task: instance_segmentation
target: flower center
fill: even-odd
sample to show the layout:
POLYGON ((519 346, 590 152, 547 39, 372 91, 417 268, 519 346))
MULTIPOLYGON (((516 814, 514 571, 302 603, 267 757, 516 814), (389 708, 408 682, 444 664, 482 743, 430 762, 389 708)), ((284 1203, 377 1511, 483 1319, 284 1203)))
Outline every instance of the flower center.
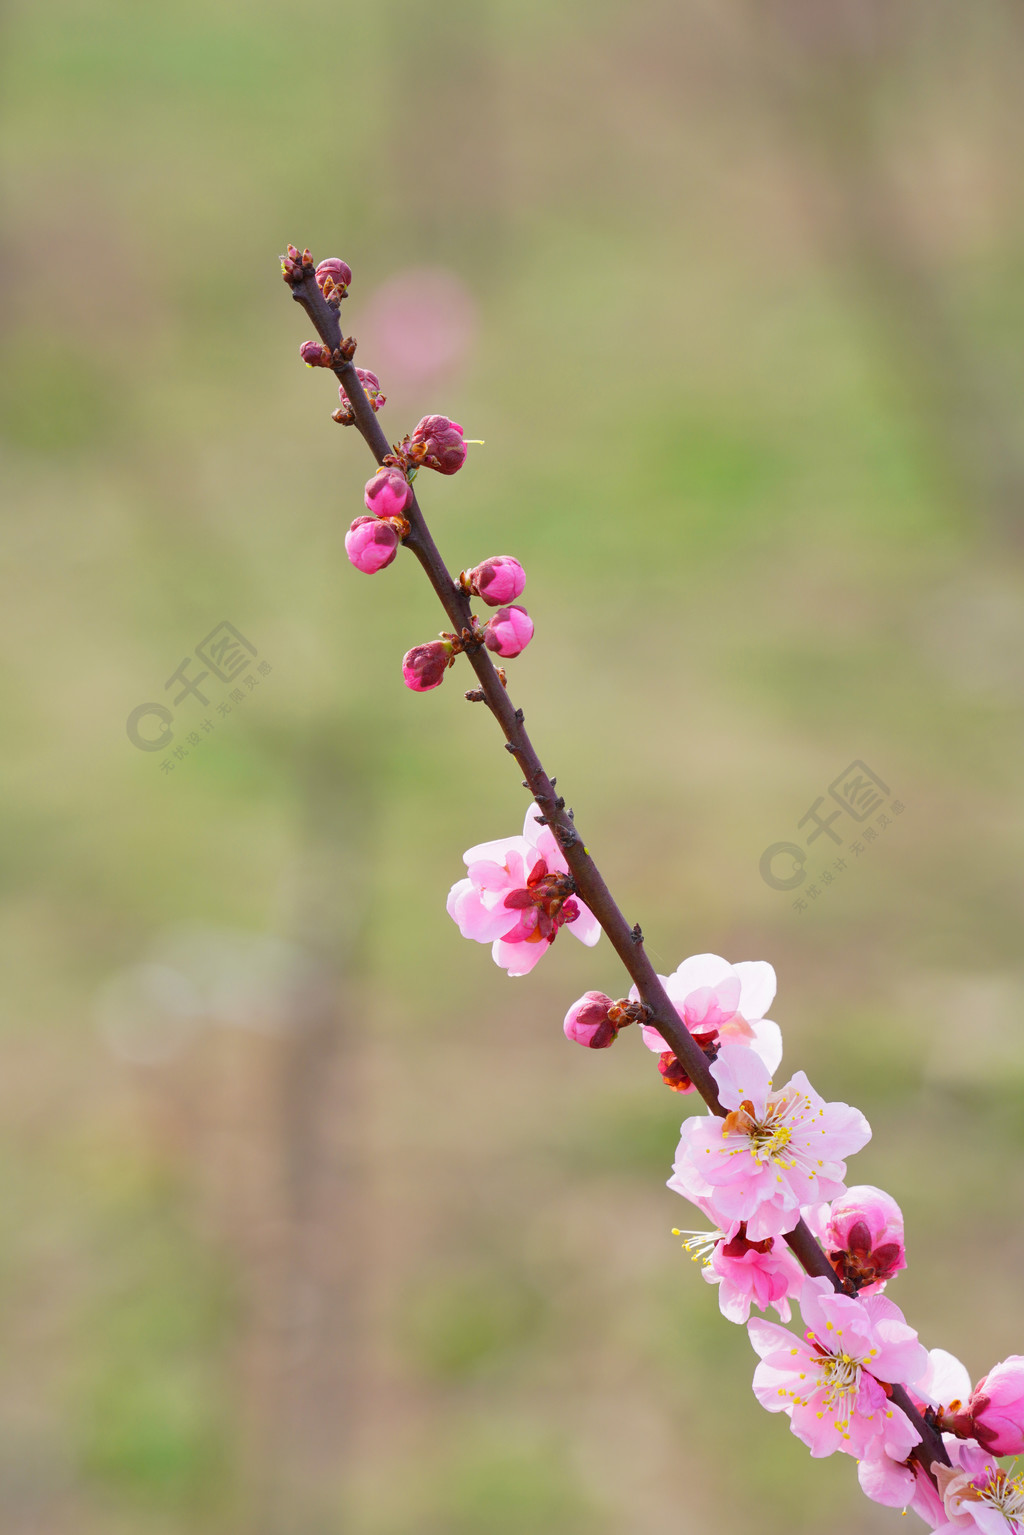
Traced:
POLYGON ((997 1469, 992 1479, 980 1493, 980 1500, 989 1504, 1001 1513, 1015 1531, 1024 1530, 1024 1475, 1011 1476, 1005 1470, 997 1469))
POLYGON ((505 897, 503 905, 510 910, 523 912, 519 925, 528 931, 521 933, 517 941, 538 942, 552 939, 560 926, 575 921, 579 914, 579 904, 574 900, 575 884, 570 873, 548 872, 546 860, 540 859, 530 875, 526 887, 511 891, 505 897))

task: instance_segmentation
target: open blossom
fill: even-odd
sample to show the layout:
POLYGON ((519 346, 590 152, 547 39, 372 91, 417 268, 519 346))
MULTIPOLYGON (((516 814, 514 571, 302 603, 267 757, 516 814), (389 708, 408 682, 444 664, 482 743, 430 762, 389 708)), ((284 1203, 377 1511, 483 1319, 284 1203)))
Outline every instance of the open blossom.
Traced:
POLYGON ((837 1274, 861 1293, 868 1293, 881 1289, 889 1278, 906 1266, 903 1216, 896 1201, 883 1191, 867 1184, 850 1188, 832 1204, 824 1244, 837 1274))
POLYGON ((705 1281, 717 1285, 720 1311, 727 1320, 742 1324, 748 1320, 752 1303, 764 1312, 770 1304, 784 1322, 789 1322, 791 1314, 789 1299, 799 1294, 805 1275, 799 1263, 783 1241, 770 1237, 754 1243, 747 1236, 742 1222, 739 1229, 729 1240, 723 1236, 706 1259, 702 1272, 705 1281))
MULTIPOLYGON (((895 1460, 886 1454, 881 1441, 875 1441, 858 1462, 857 1473, 861 1489, 870 1500, 886 1506, 901 1509, 912 1508, 933 1529, 950 1530, 943 1501, 931 1479, 917 1461, 895 1460)), ((961 1446, 953 1435, 943 1435, 944 1445, 955 1466, 961 1446)))
POLYGON ((939 1529, 978 1529, 985 1535, 1019 1535, 1024 1529, 1024 1476, 999 1467, 991 1451, 965 1442, 958 1447, 957 1463, 950 1467, 935 1465, 935 1471, 948 1523, 939 1529))
MULTIPOLYGON (((776 980, 772 965, 762 961, 741 962, 733 966, 717 955, 703 954, 685 959, 670 977, 659 976, 679 1016, 699 1044, 706 1049, 722 1039, 747 1043, 764 1061, 771 1075, 778 1067, 783 1052, 779 1025, 763 1017, 775 996, 776 980)), ((692 1083, 657 1028, 647 1024, 641 1031, 646 1046, 660 1056, 659 1069, 667 1085, 680 1092, 692 1091, 692 1083)), ((634 986, 630 995, 636 999, 639 995, 634 986)))
POLYGON ((747 1324, 750 1339, 761 1360, 754 1374, 754 1394, 769 1411, 788 1413, 793 1433, 806 1444, 815 1458, 840 1450, 861 1458, 874 1446, 895 1461, 904 1461, 921 1437, 906 1415, 889 1399, 880 1382, 904 1383, 921 1374, 927 1362, 926 1352, 894 1303, 882 1294, 859 1299, 836 1294, 827 1278, 806 1278, 800 1296, 800 1307, 808 1332, 801 1337, 776 1324, 754 1319, 747 1324))
POLYGON ((684 1121, 670 1187, 688 1198, 704 1200, 721 1228, 738 1221, 747 1222, 747 1236, 756 1241, 790 1231, 800 1218, 800 1206, 838 1197, 844 1191, 845 1157, 862 1148, 871 1136, 870 1127, 861 1112, 843 1103, 825 1103, 801 1071, 779 1090, 773 1091, 767 1066, 751 1048, 726 1041, 709 1069, 717 1084, 722 1105, 729 1111, 724 1119, 709 1114, 684 1121))
POLYGON ((551 945, 563 924, 588 947, 597 942, 601 925, 575 892, 575 886, 564 858, 550 829, 537 823, 538 808, 532 801, 525 818, 524 834, 477 845, 464 854, 468 877, 455 883, 448 897, 447 909, 464 937, 491 944, 494 961, 511 975, 527 974, 551 945))

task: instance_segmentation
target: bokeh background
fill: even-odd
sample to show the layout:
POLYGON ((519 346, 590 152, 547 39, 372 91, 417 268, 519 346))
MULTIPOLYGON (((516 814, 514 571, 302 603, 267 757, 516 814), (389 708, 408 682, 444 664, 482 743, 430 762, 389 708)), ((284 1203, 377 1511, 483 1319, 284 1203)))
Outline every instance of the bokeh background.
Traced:
POLYGON ((343 317, 385 385, 392 438, 439 410, 485 441, 454 480, 422 474, 422 503, 453 569, 505 551, 524 561, 537 641, 510 669, 513 694, 613 887, 663 972, 694 951, 774 962, 789 1065, 867 1112, 876 1133, 850 1174, 889 1187, 907 1213, 912 1267, 890 1288, 925 1338, 959 1353, 975 1376, 1023 1344, 1024 1178, 1021 751, 1024 686, 1021 9, 1010 0, 395 1, 306 9, 261 3, 8 0, 5 23, 2 438, 5 478, 2 1184, 0 1203, 0 1525, 5 1535, 622 1535, 895 1530, 899 1516, 862 1500, 849 1459, 818 1463, 752 1400, 750 1348, 668 1232, 690 1213, 665 1187, 682 1110, 635 1037, 593 1057, 562 1040, 563 1010, 586 987, 625 990, 614 955, 562 938, 532 977, 511 982, 444 915, 465 846, 520 828, 526 800, 489 716, 462 701, 462 673, 425 698, 402 688, 399 657, 440 628, 441 614, 411 558, 370 582, 347 564, 342 541, 372 464, 357 436, 332 424, 333 384, 296 355, 310 328, 278 277, 286 241, 348 259, 356 276, 343 317), (858 856, 848 815, 809 850, 817 898, 770 888, 757 865, 856 758, 905 806, 858 856), (166 680, 223 621, 250 643, 249 685, 209 683, 172 710, 178 757, 131 744, 125 720, 143 702, 175 702, 166 680))

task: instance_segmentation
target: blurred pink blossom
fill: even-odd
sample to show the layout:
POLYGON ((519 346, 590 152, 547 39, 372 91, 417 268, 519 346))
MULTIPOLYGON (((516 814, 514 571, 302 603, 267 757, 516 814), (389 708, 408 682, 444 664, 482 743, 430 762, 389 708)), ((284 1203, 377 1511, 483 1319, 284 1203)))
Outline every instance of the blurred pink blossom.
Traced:
POLYGON ((360 319, 360 335, 365 335, 392 387, 419 387, 454 370, 466 358, 477 331, 477 308, 466 285, 450 270, 422 267, 400 271, 377 288, 365 304, 360 319))

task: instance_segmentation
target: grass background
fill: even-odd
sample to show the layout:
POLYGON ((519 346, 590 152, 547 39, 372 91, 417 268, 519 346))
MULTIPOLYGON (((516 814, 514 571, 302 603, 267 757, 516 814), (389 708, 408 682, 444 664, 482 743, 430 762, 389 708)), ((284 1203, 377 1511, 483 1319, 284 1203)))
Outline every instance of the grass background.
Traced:
POLYGON ((402 688, 398 660, 442 621, 411 559, 366 582, 344 560, 343 539, 371 465, 358 439, 331 424, 331 380, 298 364, 307 324, 279 281, 276 256, 289 240, 353 265, 345 319, 373 368, 391 279, 430 267, 459 284, 473 316, 468 344, 448 368, 383 378, 391 436, 442 410, 485 441, 455 480, 421 476, 422 503, 453 569, 506 550, 526 565, 537 641, 510 669, 510 687, 614 890, 664 972, 700 950, 775 963, 788 1065, 867 1112, 876 1133, 850 1175, 891 1189, 907 1214, 911 1266, 891 1290, 928 1343, 956 1351, 975 1375, 1020 1346, 1024 1162, 1021 916, 1022 570, 1020 15, 1009 0, 841 0, 380 4, 300 11, 220 0, 164 6, 11 0, 5 16, 2 446, 5 474, 3 1072, 0 1078, 0 1526, 7 1535, 328 1535, 638 1535, 884 1531, 899 1518, 860 1499, 848 1459, 816 1464, 748 1392, 753 1355, 667 1233, 686 1208, 664 1188, 682 1112, 635 1038, 591 1059, 561 1039, 564 1007, 586 987, 624 990, 612 952, 561 941, 533 977, 510 983, 443 912, 463 847, 520 827, 525 799, 488 717, 463 703, 459 675, 425 699, 402 688), (803 913, 759 878, 758 861, 855 757, 882 776, 906 812, 803 913), (171 773, 128 742, 124 721, 223 618, 246 634, 273 670, 171 773))

